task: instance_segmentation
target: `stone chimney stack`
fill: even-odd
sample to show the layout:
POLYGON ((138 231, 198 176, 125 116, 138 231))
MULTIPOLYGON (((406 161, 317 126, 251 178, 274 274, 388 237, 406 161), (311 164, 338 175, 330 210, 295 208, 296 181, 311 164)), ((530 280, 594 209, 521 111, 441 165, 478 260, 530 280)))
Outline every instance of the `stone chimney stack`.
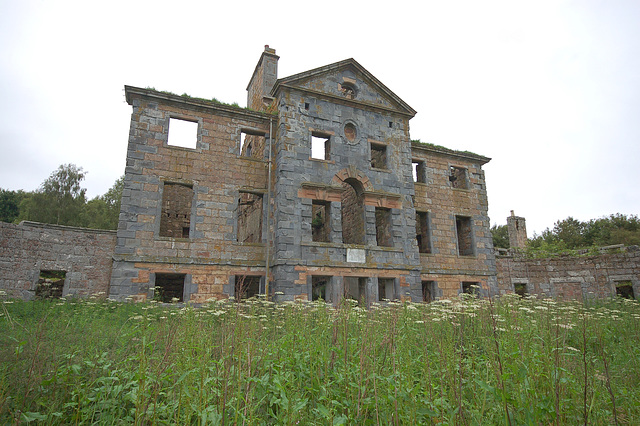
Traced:
POLYGON ((507 222, 509 238, 510 248, 525 248, 527 241, 526 223, 525 218, 516 216, 515 215, 513 210, 510 210, 511 215, 507 218, 507 222))
POLYGON ((248 95, 247 102, 247 107, 259 111, 264 111, 268 109, 274 99, 269 95, 277 79, 277 65, 279 57, 276 54, 276 50, 265 44, 265 49, 260 58, 247 88, 248 95))

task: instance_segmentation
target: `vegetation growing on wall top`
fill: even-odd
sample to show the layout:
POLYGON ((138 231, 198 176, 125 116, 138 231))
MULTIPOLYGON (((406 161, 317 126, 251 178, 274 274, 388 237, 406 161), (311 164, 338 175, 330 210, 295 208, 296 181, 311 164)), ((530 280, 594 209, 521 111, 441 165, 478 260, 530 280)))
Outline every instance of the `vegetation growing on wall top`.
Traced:
POLYGON ((470 151, 463 151, 450 149, 443 146, 425 142, 423 142, 419 139, 413 139, 410 141, 414 144, 428 148, 444 151, 449 153, 466 155, 481 156, 481 155, 474 153, 470 151))

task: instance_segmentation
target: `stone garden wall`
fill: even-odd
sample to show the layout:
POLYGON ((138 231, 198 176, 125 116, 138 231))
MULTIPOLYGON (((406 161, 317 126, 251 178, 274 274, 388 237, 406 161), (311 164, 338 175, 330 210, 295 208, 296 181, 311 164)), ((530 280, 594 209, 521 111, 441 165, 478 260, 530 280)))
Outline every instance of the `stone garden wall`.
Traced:
POLYGON ((33 299, 42 284, 46 285, 51 284, 51 280, 42 277, 49 275, 63 278, 59 280, 63 296, 87 296, 95 294, 106 296, 108 292, 112 266, 112 258, 116 241, 116 232, 45 224, 30 222, 23 222, 18 225, 0 222, 0 289, 12 298, 33 299))

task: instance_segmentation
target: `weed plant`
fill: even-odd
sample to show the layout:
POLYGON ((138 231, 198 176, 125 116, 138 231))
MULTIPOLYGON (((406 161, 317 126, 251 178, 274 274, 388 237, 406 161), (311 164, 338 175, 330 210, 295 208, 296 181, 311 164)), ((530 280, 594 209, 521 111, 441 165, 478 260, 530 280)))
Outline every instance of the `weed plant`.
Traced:
POLYGON ((513 424, 640 424, 640 304, 622 299, 582 304, 506 296, 495 300, 464 299, 423 304, 390 303, 366 310, 347 300, 336 309, 321 303, 275 304, 261 300, 212 302, 200 308, 167 306, 156 303, 136 304, 94 300, 3 301, 0 315, 0 423, 5 424, 264 424, 513 424))

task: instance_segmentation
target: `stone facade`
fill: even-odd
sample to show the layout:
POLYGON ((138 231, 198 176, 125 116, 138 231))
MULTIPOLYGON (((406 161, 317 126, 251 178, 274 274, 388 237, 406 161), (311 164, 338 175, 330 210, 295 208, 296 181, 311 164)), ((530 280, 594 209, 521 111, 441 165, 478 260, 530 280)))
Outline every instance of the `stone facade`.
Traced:
POLYGON ((62 296, 88 296, 98 294, 104 295, 108 293, 111 273, 112 257, 116 242, 116 232, 25 222, 18 225, 0 222, 0 289, 7 293, 7 297, 27 299, 33 299, 38 291, 38 283, 47 272, 62 275, 62 296))
POLYGON ((471 283, 478 285, 483 296, 497 294, 496 269, 487 214, 487 195, 482 167, 489 158, 410 141, 409 120, 417 113, 352 58, 282 79, 277 78, 278 55, 267 45, 248 85, 248 109, 126 86, 126 100, 133 107, 122 206, 110 288, 111 298, 143 300, 154 296, 166 278, 174 289, 176 280, 183 280, 182 300, 200 302, 208 299, 268 292, 276 300, 309 300, 319 296, 334 303, 344 296, 371 302, 383 299, 420 300, 455 296, 471 283), (198 124, 193 148, 177 147, 169 139, 169 120, 182 120, 198 124))

